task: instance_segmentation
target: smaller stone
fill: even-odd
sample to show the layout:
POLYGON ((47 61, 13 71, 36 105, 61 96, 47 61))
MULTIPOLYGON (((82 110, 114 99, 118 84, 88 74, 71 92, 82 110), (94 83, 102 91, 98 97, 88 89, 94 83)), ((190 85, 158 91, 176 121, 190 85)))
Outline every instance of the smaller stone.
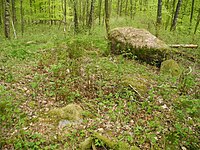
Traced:
POLYGON ((163 106, 160 106, 164 109, 169 109, 165 103, 163 106))
POLYGON ((104 129, 102 128, 98 128, 97 131, 103 133, 104 129))
POLYGON ((187 148, 183 146, 180 148, 183 150, 187 150, 187 148))
POLYGON ((63 129, 61 128, 65 128, 64 127, 69 125, 69 126, 73 123, 70 121, 66 120, 63 120, 59 121, 59 123, 58 128, 63 129))

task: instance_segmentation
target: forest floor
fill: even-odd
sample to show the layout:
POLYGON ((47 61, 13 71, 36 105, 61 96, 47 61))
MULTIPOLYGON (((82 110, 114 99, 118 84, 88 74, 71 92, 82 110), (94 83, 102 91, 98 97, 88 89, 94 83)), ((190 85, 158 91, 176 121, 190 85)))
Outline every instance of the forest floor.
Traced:
MULTIPOLYGON (((0 143, 0 149, 63 149, 70 150, 79 148, 79 144, 89 137, 96 131, 114 141, 123 141, 132 146, 134 145, 143 150, 148 149, 200 149, 200 122, 199 118, 200 114, 200 66, 199 62, 200 54, 200 49, 178 49, 196 57, 195 61, 188 60, 182 56, 175 56, 174 58, 179 64, 184 71, 181 77, 175 78, 161 74, 159 68, 134 60, 129 60, 122 57, 109 55, 107 48, 107 42, 104 35, 103 28, 95 29, 90 35, 83 33, 75 36, 56 34, 58 29, 51 27, 51 34, 43 27, 37 28, 31 34, 15 40, 0 42, 1 49, 0 54, 0 143), (60 108, 72 103, 75 103, 81 106, 84 111, 83 115, 84 117, 81 123, 59 128, 57 120, 48 120, 48 112, 55 108, 60 108), (34 33, 41 33, 37 35, 34 33)), ((174 44, 184 43, 189 40, 195 44, 199 44, 198 35, 194 36, 188 36, 186 40, 185 34, 175 33, 160 33, 160 38, 169 43, 178 42, 174 44)), ((96 140, 95 145, 102 148, 104 144, 96 140)))

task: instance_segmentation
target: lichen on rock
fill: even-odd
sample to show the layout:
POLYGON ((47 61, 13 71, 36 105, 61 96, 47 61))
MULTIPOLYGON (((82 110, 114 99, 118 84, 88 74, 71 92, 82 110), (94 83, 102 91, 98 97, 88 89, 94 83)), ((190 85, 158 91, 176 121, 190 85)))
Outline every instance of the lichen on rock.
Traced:
POLYGON ((116 28, 112 30, 111 31, 108 38, 110 42, 110 47, 111 53, 115 54, 134 55, 136 59, 140 60, 152 65, 160 66, 161 62, 167 58, 170 49, 167 44, 166 44, 148 31, 144 29, 140 29, 129 27, 123 27, 121 28, 116 28))

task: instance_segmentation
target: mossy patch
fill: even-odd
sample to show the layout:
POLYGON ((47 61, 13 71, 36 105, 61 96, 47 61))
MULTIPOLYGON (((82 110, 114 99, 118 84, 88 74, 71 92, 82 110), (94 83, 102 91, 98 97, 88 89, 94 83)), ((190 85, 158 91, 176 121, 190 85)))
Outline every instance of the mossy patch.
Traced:
POLYGON ((72 121, 76 121, 82 119, 82 114, 83 110, 79 105, 75 104, 70 104, 66 106, 61 108, 56 108, 52 110, 51 109, 48 116, 53 119, 58 120, 63 120, 63 119, 72 121))
POLYGON ((134 88, 133 91, 134 89, 142 96, 144 96, 148 91, 149 84, 149 80, 148 77, 140 76, 138 76, 126 75, 122 77, 122 86, 127 87, 134 88))
POLYGON ((168 75, 174 77, 179 77, 181 75, 182 71, 178 63, 172 59, 167 60, 162 62, 160 70, 161 74, 168 75))

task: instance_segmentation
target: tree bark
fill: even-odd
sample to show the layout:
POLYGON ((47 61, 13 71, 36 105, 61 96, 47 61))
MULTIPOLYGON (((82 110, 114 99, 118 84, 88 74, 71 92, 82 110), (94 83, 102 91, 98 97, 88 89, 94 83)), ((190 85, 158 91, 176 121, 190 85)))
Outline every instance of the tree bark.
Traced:
POLYGON ((4 17, 5 22, 4 20, 5 37, 9 39, 10 39, 10 16, 9 9, 10 1, 9 0, 5 0, 5 10, 4 15, 5 19, 4 17))
POLYGON ((133 0, 130 0, 130 18, 133 19, 133 0))
POLYGON ((120 11, 119 15, 121 16, 122 15, 123 7, 123 0, 120 0, 120 10, 118 11, 120 11))
POLYGON ((24 22, 23 9, 23 0, 20 0, 20 9, 21 23, 21 33, 23 37, 24 31, 24 22))
POLYGON ((193 14, 194 10, 194 6, 195 0, 192 0, 192 4, 190 17, 190 24, 192 24, 193 14))
POLYGON ((158 0, 157 14, 157 24, 161 24, 162 20, 162 0, 158 0))
POLYGON ((66 22, 67 24, 66 17, 66 0, 64 0, 64 7, 63 11, 64 15, 64 33, 66 33, 66 22))
POLYGON ((15 4, 15 0, 12 0, 12 19, 14 26, 16 22, 16 11, 15 4))
POLYGON ((105 20, 106 28, 107 36, 108 36, 110 31, 109 18, 110 18, 109 13, 109 1, 107 0, 105 0, 105 20))
POLYGON ((112 12, 112 4, 113 0, 109 0, 109 16, 111 16, 112 12))
POLYGON ((98 13, 99 25, 101 24, 101 14, 102 4, 102 0, 99 0, 98 9, 98 13))
POLYGON ((176 0, 173 0, 172 5, 171 20, 171 24, 172 24, 175 12, 176 2, 176 0))
POLYGON ((91 0, 90 12, 89 17, 88 24, 89 30, 92 28, 93 20, 94 6, 94 0, 91 0))
POLYGON ((120 0, 117 0, 117 16, 119 16, 120 12, 120 0))
POLYGON ((0 11, 0 25, 4 24, 3 23, 3 18, 4 14, 3 10, 4 10, 3 4, 3 0, 1 0, 0 3, 1 8, 0 11))
POLYGON ((73 0, 74 4, 73 3, 74 11, 74 30, 75 34, 78 33, 78 20, 77 9, 77 5, 76 0, 73 0))
MULTIPOLYGON (((170 3, 171 4, 169 0, 168 0, 165 2, 165 6, 168 12, 169 11, 170 12, 172 7, 170 7, 170 3)), ((170 15, 168 13, 167 18, 165 22, 165 30, 167 30, 170 20, 170 15)))
POLYGON ((82 14, 82 25, 84 28, 86 20, 86 19, 85 15, 86 17, 86 1, 85 0, 83 1, 82 14))
POLYGON ((128 14, 128 0, 126 0, 125 7, 125 16, 129 15, 128 14))
POLYGON ((79 18, 79 22, 83 22, 82 15, 82 6, 83 0, 79 0, 78 3, 78 10, 79 14, 78 12, 79 16, 78 14, 79 18))
POLYGON ((196 34, 197 29, 199 25, 200 19, 200 7, 199 9, 197 19, 196 26, 195 27, 194 34, 196 34))
POLYGON ((89 23, 88 19, 89 13, 89 0, 86 0, 86 19, 85 17, 86 21, 86 25, 88 26, 88 21, 89 23))
MULTIPOLYGON (((30 7, 30 14, 32 17, 33 13, 32 4, 32 0, 29 1, 30 7)), ((32 18, 31 16, 29 21, 31 22, 29 23, 33 22, 32 18)))
POLYGON ((171 27, 170 31, 171 29, 171 31, 176 29, 176 26, 179 13, 182 2, 182 0, 178 0, 178 1, 175 13, 171 27))

